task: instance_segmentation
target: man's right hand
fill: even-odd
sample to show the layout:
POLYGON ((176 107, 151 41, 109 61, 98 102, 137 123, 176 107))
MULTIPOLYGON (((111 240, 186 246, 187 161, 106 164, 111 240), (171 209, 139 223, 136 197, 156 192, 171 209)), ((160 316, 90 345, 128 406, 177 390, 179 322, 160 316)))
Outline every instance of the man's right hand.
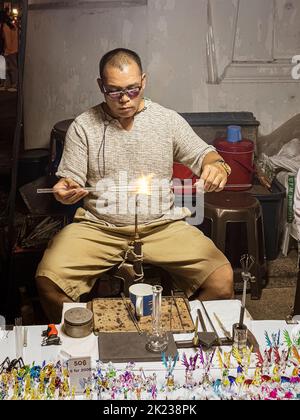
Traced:
POLYGON ((88 195, 88 192, 83 189, 78 183, 69 178, 63 178, 53 187, 55 199, 63 204, 68 205, 72 205, 78 202, 86 196, 88 195))

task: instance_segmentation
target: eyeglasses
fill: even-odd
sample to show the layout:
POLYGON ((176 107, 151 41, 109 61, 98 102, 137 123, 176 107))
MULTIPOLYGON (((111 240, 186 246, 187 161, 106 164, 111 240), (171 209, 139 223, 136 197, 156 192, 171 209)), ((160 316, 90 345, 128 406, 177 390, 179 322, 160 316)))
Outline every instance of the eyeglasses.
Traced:
POLYGON ((128 88, 118 91, 113 91, 107 90, 105 86, 103 86, 103 93, 111 98, 111 99, 116 101, 121 99, 124 95, 128 96, 130 99, 134 99, 135 98, 139 95, 142 88, 142 86, 140 86, 132 88, 126 89, 128 88))

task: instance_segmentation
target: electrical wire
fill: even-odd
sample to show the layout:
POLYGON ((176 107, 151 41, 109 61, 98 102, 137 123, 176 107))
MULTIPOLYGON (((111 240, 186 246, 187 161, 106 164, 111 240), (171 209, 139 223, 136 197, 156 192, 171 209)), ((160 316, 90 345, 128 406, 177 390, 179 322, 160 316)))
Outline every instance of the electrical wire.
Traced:
POLYGON ((110 123, 111 122, 106 119, 104 122, 104 128, 102 140, 100 145, 97 157, 98 167, 100 178, 105 178, 106 173, 105 156, 105 150, 106 136, 106 132, 110 123), (103 174, 100 167, 100 159, 101 149, 102 151, 103 170, 103 174))

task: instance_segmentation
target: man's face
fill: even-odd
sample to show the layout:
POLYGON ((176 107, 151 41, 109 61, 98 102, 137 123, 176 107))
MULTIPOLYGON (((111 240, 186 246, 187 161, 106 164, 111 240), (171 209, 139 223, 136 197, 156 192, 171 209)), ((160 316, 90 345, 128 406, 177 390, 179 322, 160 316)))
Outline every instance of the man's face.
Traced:
POLYGON ((104 94, 107 105, 113 115, 118 118, 131 118, 141 109, 142 105, 144 91, 146 83, 146 78, 145 74, 141 74, 139 67, 134 61, 128 65, 124 65, 123 69, 121 70, 108 64, 105 69, 103 79, 98 79, 98 83, 102 92, 104 94), (113 99, 107 92, 119 92, 125 89, 129 89, 129 93, 124 93, 118 97, 118 95, 113 99), (135 93, 139 93, 136 97, 132 97, 135 93), (141 88, 140 91, 134 89, 136 88, 141 88))

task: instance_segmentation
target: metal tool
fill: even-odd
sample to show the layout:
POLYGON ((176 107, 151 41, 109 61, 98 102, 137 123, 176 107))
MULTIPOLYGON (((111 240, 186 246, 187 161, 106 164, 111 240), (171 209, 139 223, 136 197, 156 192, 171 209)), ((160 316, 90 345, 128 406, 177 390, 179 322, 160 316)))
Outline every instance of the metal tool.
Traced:
POLYGON ((173 289, 171 292, 172 299, 176 308, 179 319, 180 319, 181 327, 184 328, 184 324, 182 319, 178 305, 175 297, 174 294, 173 289))
POLYGON ((227 330, 226 329, 224 325, 216 313, 214 313, 214 316, 218 324, 225 336, 228 340, 232 340, 232 338, 230 332, 227 330))
POLYGON ((142 282, 144 281, 143 260, 143 255, 142 246, 143 244, 140 237, 138 221, 139 201, 139 196, 140 195, 136 194, 135 199, 135 234, 133 242, 131 244, 133 248, 132 253, 133 257, 134 255, 133 262, 133 266, 135 274, 134 282, 142 282))
MULTIPOLYGON (((214 339, 213 343, 209 346, 208 346, 199 339, 199 345, 198 343, 196 346, 193 341, 194 340, 185 340, 175 341, 176 346, 178 349, 197 348, 201 345, 203 346, 204 350, 207 350, 214 345, 215 341, 215 336, 214 339)), ((220 340, 222 344, 222 346, 232 346, 232 340, 228 340, 227 338, 220 338, 220 340)), ((198 336, 201 337, 202 334, 215 334, 213 333, 207 333, 198 332, 198 336)), ((221 352, 221 347, 220 350, 221 352)))
POLYGON ((205 324, 204 319, 200 310, 199 308, 197 311, 198 316, 203 332, 207 332, 207 329, 205 324))
POLYGON ((247 347, 247 339, 248 331, 247 326, 243 324, 241 326, 239 323, 235 323, 237 324, 234 324, 232 330, 233 330, 232 334, 233 338, 233 347, 237 349, 240 353, 241 352, 247 347))
POLYGON ((195 329, 194 336, 192 342, 194 346, 198 346, 200 342, 198 332, 198 326, 199 320, 197 315, 195 323, 195 329))
POLYGON ((254 258, 250 255, 246 254, 242 256, 240 262, 241 262, 241 266, 243 270, 243 272, 249 275, 250 273, 250 271, 253 266, 255 261, 254 258))
POLYGON ((253 266, 255 261, 253 257, 250 255, 246 254, 241 257, 240 264, 241 262, 242 271, 241 275, 244 282, 243 291, 242 302, 240 314, 239 324, 240 328, 242 328, 244 321, 244 317, 246 306, 246 301, 247 287, 248 281, 252 282, 256 278, 251 275, 250 271, 253 266))
POLYGON ((121 296, 125 307, 130 318, 134 324, 140 336, 141 334, 142 336, 142 332, 140 328, 137 320, 134 314, 126 300, 124 293, 121 293, 121 296))
POLYGON ((253 348, 253 352, 256 353, 260 351, 260 347, 258 342, 256 338, 252 332, 248 329, 247 332, 247 341, 248 347, 253 348))
POLYGON ((206 347, 209 348, 214 344, 217 338, 216 334, 213 332, 208 332, 205 324, 204 319, 200 310, 198 308, 197 312, 200 323, 203 331, 198 333, 199 340, 200 344, 201 344, 206 347))
POLYGON ((170 299, 169 315, 169 324, 170 332, 172 332, 172 315, 173 303, 173 299, 170 299))
POLYGON ((27 341, 28 333, 28 328, 26 327, 24 327, 23 336, 23 347, 27 347, 27 343, 28 339, 27 341))
POLYGON ((15 318, 15 325, 14 329, 15 335, 15 344, 16 358, 22 358, 23 356, 23 339, 24 341, 23 334, 24 328, 22 325, 22 317, 17 317, 19 318, 15 318))
POLYGON ((208 320, 213 331, 216 337, 216 340, 218 344, 218 346, 222 346, 222 343, 218 334, 211 320, 211 318, 210 318, 208 313, 202 301, 200 301, 200 303, 208 320))
POLYGON ((58 331, 55 325, 53 324, 49 324, 47 330, 43 331, 42 335, 44 338, 42 342, 42 346, 61 345, 62 343, 60 338, 58 335, 58 331))

